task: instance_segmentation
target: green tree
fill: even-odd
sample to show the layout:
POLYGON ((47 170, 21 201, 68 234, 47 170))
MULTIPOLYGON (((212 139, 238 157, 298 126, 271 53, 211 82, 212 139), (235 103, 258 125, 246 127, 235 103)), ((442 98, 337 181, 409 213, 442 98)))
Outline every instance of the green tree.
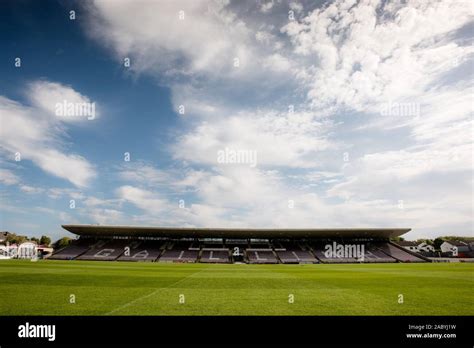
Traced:
POLYGON ((12 233, 7 236, 6 241, 7 242, 10 244, 21 244, 29 240, 28 239, 28 238, 24 236, 20 236, 15 234, 16 233, 12 233))
POLYGON ((57 250, 65 247, 69 245, 72 241, 69 237, 63 237, 54 243, 54 248, 57 250))
POLYGON ((439 238, 434 239, 433 244, 433 245, 435 249, 436 250, 440 250, 440 248, 441 244, 445 241, 443 239, 438 237, 439 238))
POLYGON ((47 236, 43 236, 45 235, 41 236, 40 240, 40 244, 42 245, 49 246, 51 243, 51 239, 47 236))

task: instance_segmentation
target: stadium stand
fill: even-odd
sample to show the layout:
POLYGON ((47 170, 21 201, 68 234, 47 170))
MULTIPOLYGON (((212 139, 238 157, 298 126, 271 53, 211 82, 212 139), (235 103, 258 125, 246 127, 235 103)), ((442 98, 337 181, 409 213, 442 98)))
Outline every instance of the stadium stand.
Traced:
POLYGON ((165 249, 161 255, 158 259, 158 261, 163 262, 196 262, 200 251, 196 248, 194 243, 186 242, 174 241, 169 247, 169 249, 165 249))
POLYGON ((136 241, 131 243, 130 244, 129 256, 125 251, 117 260, 120 261, 149 261, 147 262, 155 261, 160 255, 164 247, 164 243, 157 241, 136 241))
POLYGON ((231 258, 231 262, 245 262, 244 258, 245 254, 245 249, 248 248, 248 240, 246 239, 227 239, 225 242, 225 246, 230 250, 231 258))
POLYGON ((161 256, 159 257, 158 261, 163 262, 196 262, 196 261, 198 257, 198 251, 192 250, 165 250, 161 256))
POLYGON ((207 263, 228 263, 230 262, 229 255, 229 249, 225 248, 226 249, 218 249, 204 250, 203 248, 200 258, 200 262, 207 263))
POLYGON ((384 243, 378 248, 381 250, 386 254, 391 257, 399 261, 404 262, 425 262, 426 260, 420 255, 419 257, 414 255, 416 254, 411 252, 410 252, 399 247, 394 244, 390 243, 384 243))
POLYGON ((115 260, 124 253, 126 247, 130 247, 131 241, 129 240, 101 240, 86 252, 75 259, 82 260, 96 260, 111 261, 115 260))
POLYGON ((276 251, 275 250, 276 254, 282 263, 290 264, 293 263, 299 263, 299 259, 298 258, 293 252, 289 251, 278 250, 280 251, 276 251))
POLYGON ((339 257, 329 258, 325 256, 324 252, 320 249, 314 249, 314 253, 321 263, 357 263, 358 261, 354 258, 347 258, 339 257))
POLYGON ((251 239, 250 242, 250 248, 255 249, 269 249, 271 248, 270 241, 268 240, 257 240, 251 239))
POLYGON ((370 243, 365 245, 365 258, 364 262, 373 263, 392 263, 397 262, 397 260, 390 256, 386 255, 382 250, 381 251, 377 245, 378 244, 372 244, 370 243))
POLYGON ((81 236, 67 247, 57 251, 52 255, 50 259, 63 260, 77 259, 82 260, 189 262, 218 263, 245 262, 255 264, 296 263, 358 263, 423 262, 431 260, 412 251, 406 250, 390 242, 390 238, 399 236, 409 231, 409 229, 283 229, 226 229, 114 226, 79 225, 64 225, 64 229, 81 236), (348 247, 356 245, 363 249, 363 257, 359 258, 353 252, 329 257, 325 253, 328 244, 334 243, 348 247))
POLYGON ((325 253, 326 250, 325 247, 326 244, 317 243, 312 245, 314 255, 315 255, 320 262, 325 263, 356 263, 359 261, 352 257, 327 257, 325 253))
POLYGON ((300 244, 296 243, 289 242, 285 243, 279 242, 273 242, 275 252, 278 257, 282 263, 317 263, 319 262, 313 254, 308 250, 303 249, 300 244))
POLYGON ((275 255, 271 249, 267 250, 268 249, 247 249, 246 252, 247 258, 249 263, 264 264, 273 264, 278 263, 278 261, 275 255))
POLYGON ((54 260, 72 260, 76 258, 86 252, 95 242, 95 240, 84 238, 80 238, 80 239, 72 241, 70 245, 55 252, 50 258, 54 260))

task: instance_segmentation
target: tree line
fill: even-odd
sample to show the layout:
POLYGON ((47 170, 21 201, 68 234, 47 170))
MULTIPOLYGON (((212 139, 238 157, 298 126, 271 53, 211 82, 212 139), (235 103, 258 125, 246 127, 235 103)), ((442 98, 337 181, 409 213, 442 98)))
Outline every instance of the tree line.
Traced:
POLYGON ((39 245, 44 245, 49 247, 53 247, 55 249, 60 249, 67 246, 71 243, 72 239, 68 237, 61 238, 53 243, 50 237, 43 234, 40 238, 34 237, 29 238, 28 236, 18 235, 14 233, 8 233, 6 236, 5 243, 14 244, 21 244, 29 241, 37 243, 39 245))

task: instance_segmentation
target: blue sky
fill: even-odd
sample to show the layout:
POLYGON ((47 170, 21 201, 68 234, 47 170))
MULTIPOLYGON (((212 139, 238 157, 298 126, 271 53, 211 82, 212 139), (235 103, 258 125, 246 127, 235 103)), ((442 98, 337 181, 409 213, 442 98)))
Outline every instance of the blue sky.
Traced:
POLYGON ((408 238, 431 237, 450 234, 473 235, 472 146, 473 6, 468 1, 411 1, 403 5, 385 1, 357 2, 269 1, 155 1, 11 2, 0 4, 0 64, 0 229, 30 235, 48 234, 56 238, 67 234, 59 225, 73 223, 223 227, 413 227, 408 238), (95 105, 94 117, 57 115, 57 104, 65 101, 73 105, 95 105), (243 155, 238 162, 230 158, 223 162, 218 157, 222 151, 243 155), (14 66, 18 57, 22 65, 14 66))

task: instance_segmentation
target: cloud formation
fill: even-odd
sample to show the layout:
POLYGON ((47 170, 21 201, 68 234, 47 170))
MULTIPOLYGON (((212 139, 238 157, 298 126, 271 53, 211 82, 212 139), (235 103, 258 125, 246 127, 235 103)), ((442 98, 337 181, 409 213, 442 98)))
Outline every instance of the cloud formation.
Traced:
POLYGON ((25 105, 0 95, 0 148, 7 158, 12 160, 19 155, 18 159, 31 161, 37 166, 47 173, 68 181, 78 187, 86 187, 96 175, 95 167, 81 155, 66 152, 66 144, 67 128, 64 121, 64 117, 55 116, 54 110, 56 103, 60 103, 64 100, 71 100, 71 102, 89 102, 88 98, 81 95, 70 87, 47 81, 35 81, 26 88, 26 97, 31 105, 25 105))
MULTIPOLYGON (((151 11, 146 5, 129 17, 131 2, 113 3, 96 1, 91 17, 92 26, 91 35, 111 49, 118 60, 125 56, 134 56, 135 71, 153 76, 162 84, 169 85, 176 110, 184 105, 183 128, 175 143, 170 146, 171 155, 184 166, 183 175, 167 179, 171 187, 184 187, 192 192, 195 202, 175 219, 201 225, 213 223, 268 226, 406 225, 419 227, 421 233, 454 225, 470 229, 471 181, 466 175, 472 168, 472 126, 469 81, 449 82, 449 76, 472 61, 473 49, 463 31, 472 20, 472 11, 467 10, 462 2, 440 2, 410 1, 405 4, 375 0, 366 2, 346 1, 329 2, 310 10, 295 2, 286 5, 270 1, 261 3, 256 15, 225 2, 178 2, 157 4, 159 11, 151 11), (258 154, 258 167, 223 165, 216 161, 217 152, 225 148, 256 150, 258 154), (415 106, 416 115, 382 111, 386 106, 415 106), (280 22, 262 23, 270 11, 283 11, 280 22), (234 57, 242 58, 240 69, 231 69, 234 57), (450 191, 449 198, 439 196, 442 190, 450 191), (295 202, 295 208, 288 208, 289 200, 295 202), (172 77, 168 83, 163 80, 163 76, 172 77), (256 93, 245 94, 250 87, 256 93), (432 190, 434 184, 441 190, 432 190)), ((127 190, 134 199, 127 200, 146 212, 164 210, 166 205, 160 197, 155 203, 153 194, 128 186, 118 192, 122 198, 127 190)), ((143 180, 135 180, 155 172, 150 168, 144 168, 138 173, 123 173, 122 177, 143 184, 143 180)), ((160 169, 158 179, 165 169, 160 169)))

